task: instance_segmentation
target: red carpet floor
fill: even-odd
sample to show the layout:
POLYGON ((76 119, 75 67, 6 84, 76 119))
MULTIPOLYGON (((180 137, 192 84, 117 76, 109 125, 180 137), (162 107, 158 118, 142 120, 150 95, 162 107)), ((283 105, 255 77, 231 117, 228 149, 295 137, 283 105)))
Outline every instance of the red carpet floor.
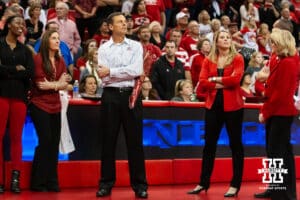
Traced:
MULTIPOLYGON (((224 198, 223 195, 228 188, 228 183, 212 183, 210 188, 207 193, 208 194, 203 193, 198 195, 188 195, 185 193, 196 185, 179 185, 173 186, 169 185, 159 186, 150 186, 148 191, 149 193, 149 200, 218 200, 229 199, 250 200, 254 200, 253 193, 261 191, 262 184, 258 182, 243 182, 241 190, 238 197, 232 198, 224 198)), ((111 196, 103 198, 96 198, 95 194, 97 188, 90 188, 64 189, 59 193, 35 193, 25 190, 19 195, 9 193, 11 192, 6 192, 2 195, 0 195, 0 200, 92 200, 96 199, 111 200, 132 200, 136 199, 130 187, 114 187, 111 196)), ((297 182, 298 200, 300 197, 300 181, 297 182)))

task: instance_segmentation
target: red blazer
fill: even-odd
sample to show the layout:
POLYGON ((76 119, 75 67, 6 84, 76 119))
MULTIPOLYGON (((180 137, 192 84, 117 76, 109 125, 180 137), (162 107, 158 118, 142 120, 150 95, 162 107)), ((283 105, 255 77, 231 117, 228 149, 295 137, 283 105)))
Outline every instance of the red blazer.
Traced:
MULTIPOLYGON (((244 70, 244 61, 243 57, 239 54, 237 54, 230 65, 225 66, 222 81, 225 88, 223 89, 224 103, 224 111, 228 112, 229 111, 234 111, 243 108, 244 102, 240 93, 240 81, 242 77, 244 70)), ((206 108, 211 109, 212 106, 215 100, 216 95, 217 91, 215 88, 216 83, 208 81, 208 78, 218 76, 217 71, 217 64, 213 62, 207 58, 204 59, 202 67, 199 78, 199 87, 200 87, 207 91, 207 95, 205 105, 206 108)))
POLYGON ((272 55, 270 62, 270 74, 267 80, 266 85, 265 94, 266 100, 263 105, 261 112, 265 120, 266 120, 272 116, 293 116, 299 114, 294 105, 294 101, 293 96, 295 92, 298 85, 299 75, 299 57, 298 55, 286 57, 280 59, 276 55, 272 55))

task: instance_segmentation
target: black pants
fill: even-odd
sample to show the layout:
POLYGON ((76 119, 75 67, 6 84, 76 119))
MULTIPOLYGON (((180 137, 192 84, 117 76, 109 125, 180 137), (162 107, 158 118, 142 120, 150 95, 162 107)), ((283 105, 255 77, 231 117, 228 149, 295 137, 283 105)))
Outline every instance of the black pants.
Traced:
POLYGON ((280 168, 288 169, 288 174, 282 174, 283 178, 283 183, 276 184, 284 189, 271 189, 271 196, 272 200, 296 200, 296 185, 295 164, 293 150, 291 143, 290 145, 291 133, 291 127, 293 120, 293 116, 274 116, 267 120, 266 125, 266 142, 267 154, 268 158, 276 158, 283 159, 283 166, 280 168))
POLYGON ((99 25, 97 24, 99 24, 96 19, 97 18, 90 18, 86 19, 82 18, 76 18, 76 25, 82 42, 84 41, 85 29, 86 28, 87 28, 89 36, 89 38, 92 38, 94 34, 97 30, 99 25))
POLYGON ((224 112, 222 108, 217 108, 213 107, 212 109, 206 109, 205 118, 205 145, 203 150, 202 167, 202 171, 200 179, 200 185, 208 189, 210 185, 210 178, 213 170, 217 143, 221 130, 224 124, 227 130, 229 138, 231 151, 232 151, 233 175, 230 186, 240 188, 243 172, 244 157, 244 153, 242 141, 242 129, 243 113, 243 109, 235 111, 229 112, 224 112))
POLYGON ((133 109, 129 109, 128 102, 129 97, 132 91, 118 91, 117 89, 109 88, 105 88, 102 98, 101 112, 103 117, 102 121, 103 133, 103 142, 102 155, 100 188, 111 188, 114 184, 116 179, 115 156, 116 145, 119 131, 122 124, 124 130, 126 143, 127 147, 130 178, 131 185, 134 191, 143 190, 147 190, 147 185, 145 173, 144 154, 143 150, 142 135, 143 122, 142 121, 142 103, 141 98, 138 98, 136 105, 133 109))
POLYGON ((61 122, 60 113, 51 114, 44 111, 33 105, 30 106, 31 117, 35 127, 37 133, 38 139, 38 144, 35 149, 34 157, 32 165, 31 184, 31 188, 38 189, 49 189, 58 187, 58 177, 57 173, 58 157, 58 151, 60 138, 60 134, 61 122))

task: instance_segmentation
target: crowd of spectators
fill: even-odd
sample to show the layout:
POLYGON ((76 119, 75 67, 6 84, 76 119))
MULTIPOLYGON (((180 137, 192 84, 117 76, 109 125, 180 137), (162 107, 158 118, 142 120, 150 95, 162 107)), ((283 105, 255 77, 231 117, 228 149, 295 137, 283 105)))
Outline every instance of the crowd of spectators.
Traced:
MULTIPOLYGON (((245 81, 249 80, 249 91, 245 93, 241 88, 241 94, 251 93, 253 97, 263 95, 264 82, 265 78, 258 78, 260 74, 268 75, 267 69, 268 59, 271 54, 269 35, 274 27, 290 31, 296 39, 296 43, 299 48, 300 12, 300 0, 202 0, 189 0, 185 1, 179 0, 172 1, 168 0, 157 0, 153 1, 147 0, 59 0, 1 0, 0 5, 0 33, 2 32, 6 19, 13 15, 19 15, 25 18, 25 31, 17 39, 38 52, 41 37, 44 31, 53 25, 59 32, 61 43, 60 50, 69 72, 75 80, 81 80, 83 75, 92 74, 96 76, 99 88, 101 88, 101 82, 96 73, 88 69, 95 65, 94 71, 98 69, 92 59, 93 55, 89 55, 93 48, 97 49, 110 38, 110 32, 106 18, 111 13, 115 11, 123 11, 127 21, 127 37, 142 42, 143 48, 145 77, 152 82, 153 88, 159 94, 158 99, 170 100, 174 94, 176 81, 183 79, 191 80, 199 100, 204 100, 205 94, 201 91, 197 91, 198 78, 202 62, 209 52, 209 46, 212 45, 214 35, 217 31, 226 30, 231 33, 236 49, 243 55, 245 63, 245 81), (175 43, 174 58, 170 59, 170 47, 164 47, 170 39, 175 43), (180 64, 183 68, 183 74, 178 77, 173 75, 182 71, 175 70, 180 64), (157 71, 165 72, 161 77, 157 76, 157 71), (164 71, 165 66, 169 67, 168 71, 164 71), (259 72, 264 68, 264 72, 259 72), (172 76, 170 72, 174 71, 172 76)), ((246 94, 245 99, 250 96, 246 94)))

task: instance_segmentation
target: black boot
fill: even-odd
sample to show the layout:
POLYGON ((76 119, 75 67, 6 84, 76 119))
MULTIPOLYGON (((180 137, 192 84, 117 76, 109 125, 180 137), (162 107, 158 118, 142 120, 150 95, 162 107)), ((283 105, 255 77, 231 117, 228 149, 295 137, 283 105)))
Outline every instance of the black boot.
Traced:
POLYGON ((11 182, 11 192, 16 193, 20 193, 21 191, 19 184, 20 184, 19 181, 20 175, 20 171, 16 170, 14 170, 12 171, 11 182))
POLYGON ((0 185, 0 194, 3 194, 4 192, 4 186, 2 185, 0 185))

